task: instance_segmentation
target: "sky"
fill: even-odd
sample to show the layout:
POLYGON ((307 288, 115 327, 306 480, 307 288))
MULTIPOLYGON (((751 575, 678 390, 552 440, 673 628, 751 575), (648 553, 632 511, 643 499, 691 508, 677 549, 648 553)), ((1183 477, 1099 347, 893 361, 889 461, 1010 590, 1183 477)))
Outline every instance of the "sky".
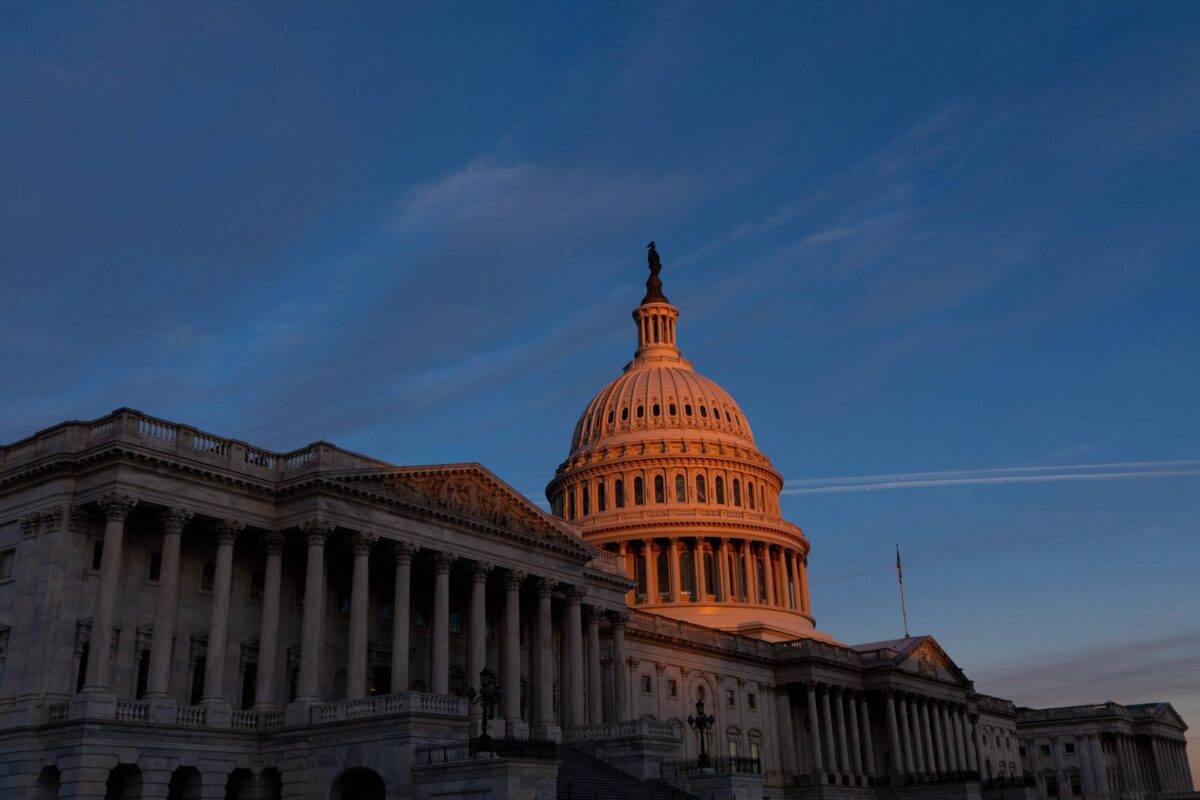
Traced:
POLYGON ((981 690, 1031 705, 1169 700, 1188 718, 1193 771, 1200 774, 1200 268, 1200 5, 1063 3, 992 6, 959 3, 803 4, 3 4, 0 18, 0 442, 67 419, 94 419, 122 405, 282 451, 322 439, 400 464, 480 461, 535 501, 564 456, 579 412, 632 355, 648 240, 657 241, 685 355, 735 396, 786 482, 783 510, 812 540, 811 587, 818 625, 848 643, 890 638, 902 633, 893 559, 900 544, 913 633, 933 633, 981 690))

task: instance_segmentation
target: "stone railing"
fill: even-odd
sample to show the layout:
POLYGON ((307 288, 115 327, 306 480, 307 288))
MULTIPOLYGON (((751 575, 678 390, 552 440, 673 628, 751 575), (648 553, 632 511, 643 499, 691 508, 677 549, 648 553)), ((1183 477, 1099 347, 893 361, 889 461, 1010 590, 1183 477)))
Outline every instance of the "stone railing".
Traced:
POLYGON ((149 716, 149 704, 132 701, 117 701, 115 712, 115 720, 122 722, 144 722, 148 720, 149 716))
POLYGON ((235 730, 251 731, 258 729, 259 716, 257 712, 249 711, 233 711, 231 717, 231 727, 235 730))
POLYGON ((201 727, 205 725, 206 721, 206 709, 202 706, 181 706, 176 709, 176 724, 181 726, 194 727, 201 727))
POLYGON ((311 723, 318 724, 406 713, 467 717, 467 700, 462 698, 410 691, 393 694, 326 704, 313 707, 311 713, 311 723))
POLYGON ((884 649, 869 651, 871 657, 847 647, 807 638, 788 641, 775 643, 773 646, 782 658, 796 656, 810 658, 817 658, 857 667, 871 666, 885 657, 888 651, 884 649))
POLYGON ((68 717, 68 706, 65 702, 49 706, 47 712, 47 717, 49 722, 60 722, 65 721, 68 717))
POLYGON ((198 461, 248 475, 281 479, 313 467, 327 466, 339 469, 355 469, 390 466, 385 462, 366 457, 320 442, 287 453, 278 453, 207 433, 188 426, 153 417, 124 407, 107 416, 88 422, 66 422, 0 448, 0 472, 48 457, 77 453, 113 443, 132 445, 198 461))
MULTIPOLYGON (((1128 718, 1129 714, 1125 708, 1113 703, 1096 704, 1042 709, 1022 708, 1017 709, 1021 723, 1083 719, 1102 717, 1109 717, 1128 718)), ((986 696, 977 697, 979 707, 983 710, 997 710, 989 707, 985 700, 986 696)))
POLYGON ((627 721, 575 727, 564 731, 564 739, 569 743, 606 740, 638 736, 665 738, 678 741, 681 737, 679 729, 673 724, 669 722, 639 719, 627 721))
POLYGON ((622 577, 628 577, 625 569, 625 565, 616 553, 605 550, 599 550, 596 556, 587 564, 588 568, 598 571, 604 572, 622 577))
POLYGON ((284 726, 285 716, 284 712, 274 711, 267 711, 260 714, 260 721, 262 729, 272 729, 284 726))
POLYGON ((772 644, 761 640, 677 620, 655 614, 630 609, 627 632, 640 632, 682 639, 692 644, 702 644, 731 653, 772 659, 774 652, 772 644))

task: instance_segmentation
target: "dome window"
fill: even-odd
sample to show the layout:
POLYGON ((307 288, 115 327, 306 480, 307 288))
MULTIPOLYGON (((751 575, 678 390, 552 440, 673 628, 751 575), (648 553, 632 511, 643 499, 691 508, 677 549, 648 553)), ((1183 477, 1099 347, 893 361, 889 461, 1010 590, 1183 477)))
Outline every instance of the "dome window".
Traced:
POLYGON ((655 502, 659 504, 665 503, 665 478, 661 475, 656 475, 654 479, 654 490, 655 502))
POLYGON ((645 497, 644 482, 641 477, 635 477, 634 482, 634 499, 635 505, 645 505, 645 497))
POLYGON ((668 412, 670 416, 677 416, 677 408, 675 403, 671 403, 668 407, 668 412))
POLYGON ((644 406, 639 405, 637 408, 636 413, 637 418, 640 419, 644 418, 644 406))
POLYGON ((732 482, 732 489, 734 505, 738 507, 742 506, 741 484, 738 478, 734 478, 732 482))
POLYGON ((707 418, 708 414, 707 407, 703 406, 699 406, 699 413, 702 418, 707 418))
POLYGON ((584 484, 582 487, 582 516, 587 517, 590 513, 590 490, 588 485, 584 484))
POLYGON ((625 499, 624 484, 622 479, 617 479, 614 484, 614 494, 615 506, 622 509, 625 505, 625 499))
POLYGON ((715 499, 718 504, 725 504, 726 497, 725 496, 725 488, 723 479, 720 475, 715 478, 715 499))
POLYGON ((713 415, 715 419, 719 421, 721 418, 721 414, 719 408, 714 407, 713 411, 713 415))
POLYGON ((747 482, 747 494, 749 509, 754 510, 755 508, 755 497, 754 484, 750 482, 747 482))
POLYGON ((615 420, 615 411, 610 410, 608 414, 607 421, 609 425, 613 424, 615 420))
POLYGON ((697 475, 695 480, 696 488, 696 502, 703 503, 707 503, 706 486, 704 475, 697 475))
POLYGON ((685 416, 692 417, 692 406, 689 404, 684 404, 684 410, 685 416))
POLYGON ((628 407, 624 407, 621 411, 621 419, 623 422, 628 420, 629 416, 629 411, 628 407))
POLYGON ((574 520, 576 516, 576 503, 574 491, 571 489, 568 494, 568 512, 567 516, 568 520, 574 520))
POLYGON ((598 483, 596 488, 597 506, 597 511, 602 512, 606 511, 607 502, 606 491, 606 485, 603 480, 598 483))
POLYGON ((661 413, 661 409, 659 404, 656 403, 652 405, 652 415, 655 417, 659 417, 661 413))
POLYGON ((686 488, 686 482, 684 476, 678 473, 675 477, 675 488, 676 502, 681 503, 687 503, 686 488))

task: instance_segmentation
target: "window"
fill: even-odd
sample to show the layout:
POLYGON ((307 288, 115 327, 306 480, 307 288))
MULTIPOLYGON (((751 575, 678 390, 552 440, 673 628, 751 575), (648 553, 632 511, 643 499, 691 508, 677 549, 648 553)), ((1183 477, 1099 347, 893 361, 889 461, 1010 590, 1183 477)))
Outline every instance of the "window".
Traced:
POLYGON ((429 613, 427 608, 422 607, 414 610, 413 614, 412 623, 414 628, 426 631, 429 627, 429 613))
POLYGON ((607 422, 610 426, 614 423, 615 419, 615 411, 610 410, 607 417, 607 422))
POLYGON ((251 600, 261 601, 264 597, 265 585, 265 574, 260 571, 254 571, 251 575, 249 594, 251 600))
POLYGON ((380 602, 379 609, 379 622, 389 622, 393 620, 394 616, 394 603, 390 600, 386 600, 380 602))
POLYGON ((634 501, 636 505, 641 505, 645 504, 645 500, 644 483, 642 477, 635 477, 634 482, 634 501))
POLYGON ((576 506, 575 495, 573 489, 569 489, 568 492, 568 520, 574 520, 576 516, 576 506))
POLYGON ((582 488, 582 513, 586 518, 590 513, 590 488, 586 483, 582 488))
POLYGON ((601 512, 605 511, 607 506, 606 485, 603 480, 597 483, 597 510, 601 512))
POLYGON ((754 483, 747 483, 747 489, 748 505, 751 510, 755 509, 755 504, 754 483))
POLYGON ((659 595, 658 600, 662 601, 670 599, 671 587, 669 559, 670 555, 668 550, 664 549, 658 552, 656 561, 658 593, 659 595))
POLYGON ((696 486, 696 502, 703 503, 707 502, 706 491, 706 485, 704 475, 697 475, 695 480, 696 486))
POLYGON ((15 548, 8 548, 0 553, 0 580, 7 580, 12 578, 14 569, 15 559, 15 548))
POLYGON ((668 406, 668 412, 670 416, 677 416, 677 408, 675 403, 670 403, 668 406))
POLYGON ((147 691, 150 656, 150 651, 147 649, 140 652, 138 657, 137 674, 135 690, 135 699, 142 699, 147 691))
POLYGON ((721 418, 720 410, 718 408, 714 407, 713 409, 713 413, 714 419, 718 420, 722 419, 721 418))
POLYGON ((718 504, 725 504, 725 497, 724 482, 722 476, 717 476, 714 481, 715 493, 715 499, 718 504))
POLYGON ((338 587, 336 590, 336 610, 338 614, 347 615, 351 614, 352 602, 352 598, 350 590, 346 587, 338 587))
POLYGON ((615 504, 617 508, 623 508, 625 505, 625 497, 623 480, 617 479, 614 484, 615 504))
POLYGON ((202 571, 200 583, 200 590, 207 592, 213 591, 215 583, 215 563, 211 562, 203 562, 202 567, 202 571))
POLYGON ((702 562, 705 580, 705 586, 710 594, 715 594, 716 581, 715 580, 715 570, 713 554, 706 551, 703 555, 702 562))
MULTIPOLYGON (((1049 745, 1040 745, 1040 751, 1041 755, 1046 756, 1050 756, 1051 752, 1049 745)), ((984 742, 986 745, 986 737, 984 742)))
POLYGON ((636 413, 637 418, 640 419, 644 418, 644 406, 639 405, 637 408, 636 413))
POLYGON ((667 683, 668 693, 669 697, 678 697, 678 685, 676 679, 668 679, 667 683))
POLYGON ((206 666, 206 656, 200 656, 194 660, 190 698, 189 704, 194 706, 199 704, 204 695, 204 689, 206 666))
MULTIPOLYGON (((147 581, 154 583, 159 581, 161 572, 161 566, 162 556, 161 552, 151 552, 148 562, 147 575, 147 581)), ((0 579, 4 578, 2 567, 0 564, 0 579)), ((2 559, 2 554, 0 554, 0 559, 2 559)))
POLYGON ((629 410, 627 406, 621 410, 621 421, 627 421, 629 417, 629 410))
POLYGON ((692 417, 692 406, 689 404, 684 404, 684 410, 685 416, 692 417))
POLYGON ((699 413, 702 418, 707 418, 708 414, 707 407, 703 406, 699 406, 699 413))
POLYGON ((461 612, 450 611, 448 615, 449 631, 451 635, 462 635, 462 616, 461 612))
POLYGON ((728 740, 729 757, 735 759, 739 757, 739 746, 737 740, 732 738, 728 740))
POLYGON ((726 689, 726 705, 729 707, 734 707, 736 704, 736 694, 734 689, 726 689))
POLYGON ((1065 753, 1070 754, 1075 754, 1075 743, 1065 743, 1064 748, 1065 753))
POLYGON ((749 744, 749 757, 752 759, 760 759, 760 743, 756 740, 751 740, 749 744))
POLYGON ((89 642, 84 642, 81 649, 77 674, 75 692, 77 693, 81 692, 85 684, 89 651, 89 642))
POLYGON ((675 477, 675 498, 677 503, 687 503, 686 490, 686 482, 684 476, 678 473, 675 477))
POLYGON ((685 596, 690 599, 696 599, 695 588, 695 578, 693 558, 691 550, 685 550, 680 553, 679 559, 680 575, 680 587, 681 595, 685 596))
POLYGON ((756 710, 756 693, 747 693, 747 705, 750 710, 756 710))
POLYGON ((656 475, 654 479, 654 488, 655 502, 660 504, 665 502, 665 478, 661 475, 656 475))
POLYGON ((643 694, 651 695, 653 686, 651 675, 641 675, 641 689, 643 694))
POLYGON ((306 589, 304 576, 300 576, 296 578, 295 591, 295 606, 298 608, 303 608, 304 604, 305 590, 306 589))
POLYGON ((98 539, 94 540, 91 566, 91 570, 98 571, 101 567, 103 552, 103 539, 98 539))
POLYGON ((240 699, 240 706, 242 710, 247 710, 254 704, 255 687, 257 680, 257 663, 246 663, 242 676, 242 689, 240 699))
POLYGON ((1019 749, 1019 754, 1022 758, 1026 757, 1026 749, 1023 745, 1019 749))
POLYGON ((732 482, 732 488, 734 505, 738 507, 742 506, 741 485, 739 479, 735 478, 732 482))
POLYGON ((652 415, 655 417, 660 417, 661 409, 659 404, 656 403, 652 405, 652 415))

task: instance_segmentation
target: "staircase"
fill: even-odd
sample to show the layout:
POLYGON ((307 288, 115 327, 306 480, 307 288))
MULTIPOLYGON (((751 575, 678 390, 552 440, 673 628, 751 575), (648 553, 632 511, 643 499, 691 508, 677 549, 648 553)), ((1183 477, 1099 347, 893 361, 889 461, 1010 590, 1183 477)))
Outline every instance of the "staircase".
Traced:
POLYGON ((657 781, 642 781, 600 760, 569 746, 562 746, 559 751, 560 761, 557 782, 557 800, 697 800, 694 796, 684 792, 665 782, 657 781))

